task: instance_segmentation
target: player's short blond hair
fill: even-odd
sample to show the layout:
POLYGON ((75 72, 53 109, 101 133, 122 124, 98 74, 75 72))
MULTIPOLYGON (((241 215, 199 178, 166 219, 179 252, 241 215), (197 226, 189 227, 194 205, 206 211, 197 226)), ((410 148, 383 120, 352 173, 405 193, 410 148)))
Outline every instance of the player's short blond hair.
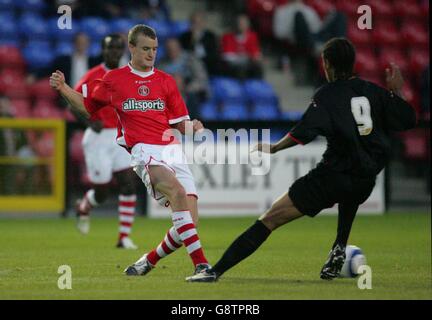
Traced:
POLYGON ((154 29, 146 25, 142 24, 138 24, 133 27, 129 30, 128 37, 128 43, 132 44, 132 45, 136 46, 137 42, 138 35, 142 34, 143 35, 148 37, 152 39, 156 39, 156 33, 154 29))

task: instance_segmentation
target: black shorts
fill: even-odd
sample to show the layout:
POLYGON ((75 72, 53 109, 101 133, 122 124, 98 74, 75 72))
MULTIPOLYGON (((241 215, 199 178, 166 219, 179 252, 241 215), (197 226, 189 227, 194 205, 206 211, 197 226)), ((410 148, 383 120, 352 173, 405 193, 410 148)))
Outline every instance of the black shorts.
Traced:
POLYGON ((333 207, 337 203, 343 203, 360 204, 366 201, 370 195, 374 187, 376 177, 358 177, 347 174, 332 171, 319 167, 310 171, 309 173, 295 181, 289 190, 289 196, 296 208, 305 215, 313 217, 324 209, 333 207))

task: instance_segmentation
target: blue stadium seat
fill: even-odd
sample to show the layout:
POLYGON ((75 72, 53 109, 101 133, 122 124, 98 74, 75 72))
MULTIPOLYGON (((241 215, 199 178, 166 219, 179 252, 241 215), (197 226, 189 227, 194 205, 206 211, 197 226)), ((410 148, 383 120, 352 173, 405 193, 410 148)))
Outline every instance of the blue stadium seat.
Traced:
POLYGON ((80 31, 80 24, 79 20, 75 19, 72 19, 72 28, 70 29, 60 29, 58 26, 58 17, 54 17, 47 20, 48 28, 49 28, 50 36, 52 39, 64 41, 72 41, 73 38, 76 33, 80 31))
POLYGON ((280 112, 278 107, 276 104, 266 103, 255 103, 252 112, 252 118, 256 120, 276 120, 280 118, 280 112))
POLYGON ((249 112, 247 107, 245 104, 237 103, 225 103, 222 108, 222 119, 227 120, 248 120, 249 118, 249 112))
POLYGON ((171 29, 171 25, 168 21, 164 21, 152 19, 151 19, 144 22, 148 25, 154 29, 155 29, 157 35, 159 39, 163 41, 163 40, 172 36, 171 29))
POLYGON ((111 32, 122 33, 128 33, 129 29, 135 25, 135 21, 131 19, 125 18, 118 18, 110 21, 110 28, 111 32))
POLYGON ((100 40, 111 32, 110 27, 110 26, 103 18, 95 17, 86 17, 81 20, 81 31, 86 33, 93 41, 97 41, 100 40))
POLYGON ((0 35, 0 47, 3 46, 13 46, 18 48, 20 45, 20 41, 17 39, 12 39, 2 38, 2 35, 0 35))
POLYGON ((200 106, 199 111, 200 116, 202 120, 217 120, 219 117, 218 108, 216 104, 214 102, 208 101, 200 106))
POLYGON ((19 2, 20 1, 12 0, 0 0, 0 10, 12 10, 19 2))
POLYGON ((73 51, 73 43, 70 41, 59 41, 61 42, 57 42, 55 49, 55 55, 58 56, 67 55, 71 55, 73 51))
POLYGON ((44 67, 48 67, 55 57, 55 55, 49 42, 43 41, 29 41, 27 45, 24 47, 23 52, 24 57, 31 70, 44 67))
POLYGON ((88 54, 93 57, 99 56, 101 53, 101 43, 98 41, 90 43, 90 46, 88 50, 88 54))
POLYGON ((301 118, 304 112, 305 111, 286 111, 282 113, 282 119, 290 121, 299 121, 301 118))
POLYGON ((41 11, 46 8, 47 4, 46 6, 45 0, 22 0, 18 1, 14 1, 16 2, 16 6, 24 10, 31 12, 37 11, 41 11))
POLYGON ((189 30, 190 26, 190 22, 187 20, 180 20, 176 21, 173 21, 171 24, 171 32, 172 36, 177 37, 181 35, 183 33, 189 30))
POLYGON ((166 48, 164 44, 160 42, 159 41, 158 48, 156 58, 156 63, 157 63, 162 59, 165 57, 166 53, 166 48))
POLYGON ((253 79, 244 81, 244 89, 247 96, 250 102, 255 103, 271 103, 276 104, 278 99, 274 90, 272 86, 267 82, 262 80, 253 79))
POLYGON ((12 16, 8 14, 4 14, 0 13, 0 38, 3 39, 15 39, 17 38, 16 33, 17 33, 18 25, 16 21, 12 16))
POLYGON ((276 142, 283 138, 288 132, 287 130, 275 129, 271 129, 270 134, 270 138, 271 142, 276 142))
POLYGON ((212 79, 211 78, 210 82, 213 95, 216 102, 221 103, 225 102, 230 103, 239 103, 244 104, 246 101, 244 92, 243 88, 241 84, 238 80, 230 78, 220 77, 216 77, 212 79))
POLYGON ((45 21, 43 17, 37 14, 31 13, 24 13, 18 20, 19 24, 19 28, 21 36, 27 39, 36 40, 48 40, 50 36, 47 22, 45 21))

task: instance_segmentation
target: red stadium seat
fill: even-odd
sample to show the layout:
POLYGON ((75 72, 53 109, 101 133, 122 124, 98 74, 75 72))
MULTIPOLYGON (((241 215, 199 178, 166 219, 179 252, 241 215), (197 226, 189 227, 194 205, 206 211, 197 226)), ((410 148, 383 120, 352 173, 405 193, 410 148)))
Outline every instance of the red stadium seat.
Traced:
POLYGON ((0 46, 0 69, 5 67, 9 68, 13 68, 13 69, 22 71, 25 69, 26 65, 25 66, 25 61, 19 49, 13 46, 0 46))
POLYGON ((372 35, 372 39, 373 43, 377 46, 401 46, 401 41, 399 31, 394 22, 392 21, 386 21, 382 22, 373 24, 372 35))
POLYGON ((29 95, 29 91, 25 79, 23 75, 20 71, 9 69, 4 69, 0 74, 0 93, 5 95, 11 98, 27 98, 29 95))
POLYGON ((423 0, 420 7, 423 18, 427 18, 425 19, 427 20, 429 16, 429 0, 423 0))
POLYGON ((385 87, 385 83, 382 75, 375 73, 377 74, 373 74, 361 76, 362 79, 369 81, 379 86, 384 87, 385 87))
POLYGON ((272 17, 277 4, 275 0, 248 0, 247 5, 247 11, 249 15, 251 18, 255 18, 259 16, 267 16, 272 17))
POLYGON ((65 109, 63 114, 63 118, 68 122, 75 122, 77 121, 74 115, 73 115, 69 109, 65 109))
POLYGON ((406 80, 402 89, 402 94, 403 94, 406 101, 412 105, 415 109, 417 113, 417 115, 419 115, 421 110, 420 111, 419 97, 418 93, 414 91, 412 85, 407 81, 406 80))
POLYGON ((361 76, 368 75, 372 75, 376 74, 380 72, 378 60, 374 53, 371 49, 358 49, 356 53, 356 57, 355 72, 361 76))
POLYGON ((49 77, 47 77, 40 80, 39 80, 32 85, 31 85, 30 89, 32 97, 33 97, 38 100, 42 100, 43 99, 52 101, 58 98, 58 94, 57 91, 52 89, 49 84, 49 77))
POLYGON ((356 23, 353 23, 348 25, 347 31, 347 35, 348 39, 350 39, 356 47, 363 46, 367 46, 369 47, 371 43, 371 34, 370 30, 364 29, 366 30, 362 30, 358 28, 356 23))
POLYGON ((81 142, 84 134, 84 131, 77 131, 73 133, 71 138, 69 142, 69 155, 72 162, 76 163, 80 163, 84 161, 84 155, 82 146, 81 142))
POLYGON ((39 100, 37 102, 33 108, 33 112, 32 113, 33 117, 40 118, 42 118, 63 119, 63 111, 59 109, 56 105, 51 103, 47 100, 39 100))
POLYGON ((415 75, 420 75, 421 73, 426 67, 429 63, 429 52, 426 50, 411 50, 410 54, 409 55, 409 68, 411 73, 415 75))
POLYGON ((31 105, 29 100, 27 99, 12 99, 11 102, 13 115, 17 118, 30 118, 31 116, 31 105))
POLYGON ((357 11, 359 6, 364 3, 359 0, 353 0, 349 1, 343 0, 338 0, 336 4, 337 9, 342 12, 351 17, 357 17, 358 15, 357 11))
POLYGON ((324 18, 328 13, 336 8, 332 1, 326 0, 309 0, 305 2, 316 10, 316 11, 321 18, 324 18))
POLYGON ((404 153, 403 155, 406 160, 417 160, 424 161, 430 159, 430 151, 429 153, 430 145, 430 132, 428 133, 425 128, 416 128, 411 130, 401 133, 400 137, 401 136, 404 147, 404 153))
POLYGON ((422 8, 421 7, 417 1, 395 0, 394 3, 394 7, 396 15, 400 17, 406 17, 419 18, 423 16, 422 8))
POLYGON ((395 12, 393 5, 391 1, 384 1, 382 0, 378 1, 374 0, 370 0, 366 3, 371 7, 374 17, 379 17, 379 19, 393 17, 395 12))
POLYGON ((421 47, 425 49, 428 49, 429 39, 428 32, 424 24, 417 22, 409 21, 405 21, 401 27, 401 34, 402 38, 406 45, 411 46, 421 47))
POLYGON ((400 50, 396 49, 389 47, 391 48, 382 48, 379 57, 379 64, 380 72, 384 72, 385 69, 389 67, 392 62, 398 65, 402 73, 406 73, 408 65, 407 60, 407 59, 404 54, 400 50))

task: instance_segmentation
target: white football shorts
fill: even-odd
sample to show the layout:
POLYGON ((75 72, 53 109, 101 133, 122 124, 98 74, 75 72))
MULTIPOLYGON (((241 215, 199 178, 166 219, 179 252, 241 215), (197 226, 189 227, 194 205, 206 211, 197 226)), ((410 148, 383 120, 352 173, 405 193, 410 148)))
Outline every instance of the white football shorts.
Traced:
POLYGON ((182 148, 180 144, 160 145, 155 145, 140 143, 132 147, 131 156, 132 161, 131 164, 134 170, 146 186, 148 194, 156 200, 161 205, 166 207, 169 206, 169 202, 165 196, 153 188, 151 177, 148 168, 152 165, 156 165, 163 166, 175 174, 176 177, 185 190, 187 195, 198 197, 193 176, 186 161, 186 157, 183 152, 182 148))
POLYGON ((130 154, 122 147, 118 145, 116 141, 117 133, 117 128, 112 128, 102 129, 101 133, 97 133, 88 127, 84 134, 82 142, 88 176, 90 181, 95 184, 104 184, 110 182, 112 178, 113 172, 121 171, 130 168, 131 158, 130 154))

